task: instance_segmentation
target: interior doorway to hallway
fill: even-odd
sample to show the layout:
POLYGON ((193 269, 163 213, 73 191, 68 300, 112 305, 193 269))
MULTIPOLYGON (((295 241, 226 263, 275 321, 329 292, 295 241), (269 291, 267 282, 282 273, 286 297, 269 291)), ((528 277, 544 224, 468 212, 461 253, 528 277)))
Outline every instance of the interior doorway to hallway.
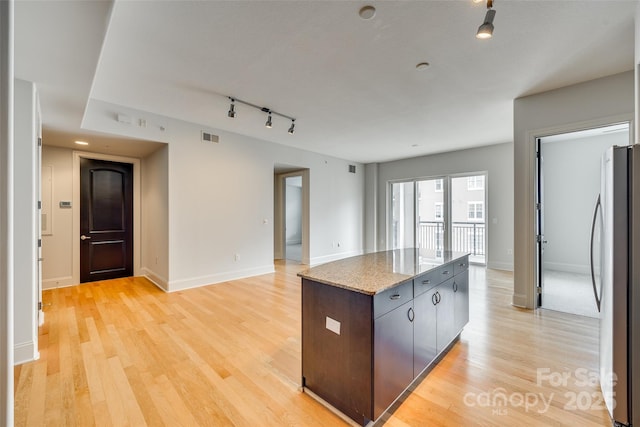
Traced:
POLYGON ((275 167, 274 190, 274 259, 285 260, 305 264, 310 264, 309 249, 309 175, 308 170, 283 166, 275 167))

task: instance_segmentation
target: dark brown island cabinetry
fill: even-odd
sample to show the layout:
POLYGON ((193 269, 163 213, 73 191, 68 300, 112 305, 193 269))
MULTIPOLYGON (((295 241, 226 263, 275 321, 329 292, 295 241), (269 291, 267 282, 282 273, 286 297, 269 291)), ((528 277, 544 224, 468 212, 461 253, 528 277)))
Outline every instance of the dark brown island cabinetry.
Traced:
POLYGON ((364 425, 379 418, 400 395, 452 345, 469 319, 468 255, 462 253, 446 252, 440 258, 425 250, 404 249, 376 253, 345 259, 310 269, 299 274, 302 278, 302 384, 304 389, 313 393, 355 421, 364 425))

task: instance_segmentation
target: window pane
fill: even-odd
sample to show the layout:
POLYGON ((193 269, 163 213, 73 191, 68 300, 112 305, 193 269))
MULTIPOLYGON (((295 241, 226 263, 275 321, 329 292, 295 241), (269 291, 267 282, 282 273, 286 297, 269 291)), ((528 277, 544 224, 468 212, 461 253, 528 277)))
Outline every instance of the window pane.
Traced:
POLYGON ((415 228, 414 217, 414 182, 404 182, 402 183, 393 183, 391 191, 392 193, 391 237, 392 249, 409 248, 414 246, 414 232, 415 228))
POLYGON ((431 249, 437 252, 444 249, 444 206, 443 179, 433 179, 417 181, 417 187, 421 197, 418 204, 417 238, 416 245, 421 248, 431 249))

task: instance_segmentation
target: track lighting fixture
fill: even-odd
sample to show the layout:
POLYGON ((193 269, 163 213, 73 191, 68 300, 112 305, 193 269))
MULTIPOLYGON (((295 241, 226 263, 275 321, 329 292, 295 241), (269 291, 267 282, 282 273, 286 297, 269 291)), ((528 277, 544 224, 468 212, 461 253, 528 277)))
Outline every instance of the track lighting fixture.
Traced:
POLYGON ((229 111, 228 112, 228 117, 233 118, 235 118, 236 113, 235 110, 235 103, 234 105, 235 99, 231 98, 231 102, 229 111))
POLYGON ((492 9, 493 5, 493 0, 487 0, 487 10, 483 24, 479 27, 475 38, 482 39, 487 39, 492 37, 493 32, 494 28, 493 21, 495 17, 496 11, 492 9))
POLYGON ((272 128, 273 124, 272 119, 272 115, 277 115, 287 119, 291 120, 291 125, 288 130, 288 134, 294 134, 295 130, 294 131, 295 125, 294 123, 296 119, 287 115, 274 111, 269 108, 265 107, 261 107, 251 103, 229 96, 228 98, 231 102, 230 108, 228 112, 228 117, 234 118, 236 114, 235 107, 235 103, 246 105, 257 109, 263 112, 268 114, 267 120, 265 123, 265 127, 272 128))

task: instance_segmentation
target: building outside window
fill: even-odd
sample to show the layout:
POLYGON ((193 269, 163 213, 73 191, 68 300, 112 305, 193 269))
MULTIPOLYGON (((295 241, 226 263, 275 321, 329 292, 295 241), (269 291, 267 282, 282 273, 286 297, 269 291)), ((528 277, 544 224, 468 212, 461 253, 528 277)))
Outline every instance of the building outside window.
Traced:
POLYGON ((435 192, 442 192, 443 190, 443 179, 436 179, 435 182, 435 192))
POLYGON ((443 218, 443 203, 439 202, 436 202, 435 205, 435 214, 434 216, 436 220, 442 220, 443 218))
POLYGON ((469 176, 467 179, 467 189, 471 191, 472 190, 484 190, 484 175, 479 175, 475 176, 469 176))
POLYGON ((484 202, 468 202, 468 220, 473 221, 484 221, 484 202))

